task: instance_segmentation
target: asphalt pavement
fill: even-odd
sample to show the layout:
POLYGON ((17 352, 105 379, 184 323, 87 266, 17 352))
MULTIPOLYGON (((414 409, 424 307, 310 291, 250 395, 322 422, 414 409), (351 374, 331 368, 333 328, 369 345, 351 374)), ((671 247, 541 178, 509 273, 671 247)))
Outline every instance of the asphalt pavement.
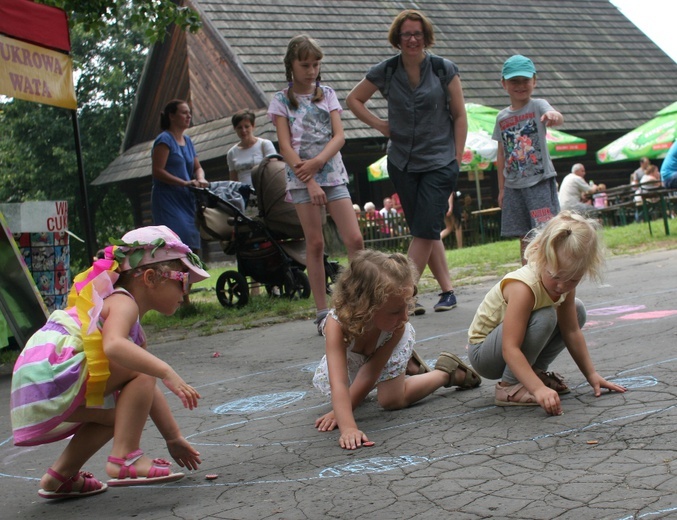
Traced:
MULTIPOLYGON (((8 412, 10 375, 0 376, 0 392, 5 403, 0 415, 0 487, 2 495, 1 519, 51 518, 56 520, 125 518, 148 519, 410 519, 538 519, 609 520, 677 518, 677 410, 676 387, 677 251, 662 251, 609 259, 605 284, 582 283, 577 292, 589 311, 584 331, 592 357, 600 374, 629 388, 626 394, 605 393, 597 399, 566 351, 550 367, 563 375, 573 391, 562 398, 564 415, 550 418, 538 407, 501 408, 493 404, 493 381, 485 380, 479 388, 467 391, 442 389, 406 410, 388 412, 379 408, 373 393, 356 412, 356 420, 376 446, 350 452, 338 447, 338 432, 320 433, 313 428, 314 419, 330 409, 327 399, 312 388, 311 377, 325 347, 310 319, 201 337, 188 330, 182 339, 158 344, 149 337, 150 350, 173 366, 203 394, 198 410, 184 410, 174 396, 168 397, 184 435, 198 448, 204 458, 201 468, 180 481, 162 486, 110 489, 99 496, 69 501, 47 501, 37 496, 39 479, 66 442, 30 448, 13 447, 8 412)), ((467 359, 465 347, 467 328, 482 297, 496 279, 457 289, 458 307, 448 312, 431 312, 437 296, 431 293, 419 298, 429 312, 412 320, 417 332, 417 350, 432 364, 443 349, 467 359)), ((142 448, 152 457, 169 457, 161 437, 150 421, 142 439, 142 448)), ((85 468, 103 480, 107 448, 92 458, 85 468)))

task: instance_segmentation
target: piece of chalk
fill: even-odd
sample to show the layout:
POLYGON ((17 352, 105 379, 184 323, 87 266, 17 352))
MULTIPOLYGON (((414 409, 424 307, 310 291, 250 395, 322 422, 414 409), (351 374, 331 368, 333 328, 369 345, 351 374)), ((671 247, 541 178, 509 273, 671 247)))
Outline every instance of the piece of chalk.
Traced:
POLYGON ((218 478, 218 475, 216 474, 207 474, 206 476, 205 474, 205 479, 208 480, 213 480, 218 478))
POLYGON ((362 445, 365 447, 373 447, 375 444, 375 442, 371 441, 367 441, 362 443, 362 445))

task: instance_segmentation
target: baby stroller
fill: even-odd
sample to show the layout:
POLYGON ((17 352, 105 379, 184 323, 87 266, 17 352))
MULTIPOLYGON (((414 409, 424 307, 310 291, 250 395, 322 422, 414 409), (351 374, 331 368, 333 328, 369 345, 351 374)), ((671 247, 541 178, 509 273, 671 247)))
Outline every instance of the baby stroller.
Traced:
MULTIPOLYGON (((269 229, 268 222, 275 224, 277 215, 286 213, 285 208, 278 210, 277 205, 289 205, 296 216, 293 205, 284 201, 284 175, 282 179, 282 195, 278 198, 267 185, 268 179, 272 182, 276 175, 270 175, 265 170, 252 181, 267 197, 258 197, 260 215, 252 218, 246 215, 245 208, 252 191, 250 186, 231 181, 212 182, 208 188, 192 188, 197 200, 196 219, 202 238, 208 240, 219 240, 224 253, 236 256, 237 269, 224 272, 216 282, 217 299, 225 307, 242 307, 249 302, 249 284, 246 277, 265 286, 269 295, 278 295, 290 298, 309 298, 310 286, 305 270, 305 243, 298 219, 292 224, 287 224, 269 229)), ((325 268, 333 283, 338 270, 338 263, 325 261, 325 268)))
MULTIPOLYGON (((286 181, 285 164, 281 155, 273 154, 264 158, 258 166, 252 170, 252 180, 256 196, 259 215, 274 238, 279 239, 289 238, 304 239, 303 230, 293 204, 286 200, 286 181)), ((331 286, 336 280, 340 271, 340 266, 338 262, 329 260, 325 253, 324 262, 327 294, 331 294, 331 286)), ((323 225, 326 221, 326 214, 324 214, 323 225)))

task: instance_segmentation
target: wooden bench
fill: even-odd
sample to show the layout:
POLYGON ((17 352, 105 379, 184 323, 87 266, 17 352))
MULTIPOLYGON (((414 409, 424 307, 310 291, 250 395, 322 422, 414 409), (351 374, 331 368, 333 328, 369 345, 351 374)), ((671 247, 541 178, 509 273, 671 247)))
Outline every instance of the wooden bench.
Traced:
POLYGON ((631 200, 614 204, 601 208, 597 208, 590 212, 590 216, 594 218, 599 218, 604 226, 624 226, 628 224, 628 213, 630 213, 630 222, 634 221, 634 214, 636 207, 634 200, 631 200))
POLYGON ((487 238, 489 237, 489 242, 494 242, 500 239, 501 221, 501 207, 493 207, 470 212, 473 219, 477 219, 480 237, 480 243, 482 244, 486 243, 487 238))

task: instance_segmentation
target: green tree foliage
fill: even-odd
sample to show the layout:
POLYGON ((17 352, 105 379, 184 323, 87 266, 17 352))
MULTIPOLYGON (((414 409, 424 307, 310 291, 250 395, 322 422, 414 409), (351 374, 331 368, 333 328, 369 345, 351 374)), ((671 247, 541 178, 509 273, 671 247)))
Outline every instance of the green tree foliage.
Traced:
MULTIPOLYGON (((135 6, 127 4, 113 9, 117 18, 107 22, 96 31, 88 31, 86 24, 75 24, 71 29, 72 55, 74 62, 81 144, 91 216, 98 245, 106 244, 110 236, 118 236, 133 225, 132 210, 128 199, 115 185, 91 186, 91 182, 118 155, 144 63, 148 44, 144 31, 147 26, 139 24, 138 18, 131 16, 135 6)), ((77 236, 85 238, 81 212, 84 203, 80 198, 79 180, 71 112, 64 109, 13 99, 0 104, 0 173, 0 200, 8 202, 43 200, 66 200, 69 204, 69 229, 77 236)), ((71 238, 71 259, 77 268, 89 263, 84 245, 71 238)), ((80 2, 94 7, 105 2, 80 2)))
POLYGON ((107 34, 108 26, 116 23, 123 17, 127 17, 131 23, 143 29, 146 37, 151 42, 162 41, 166 33, 166 28, 173 24, 182 29, 197 32, 201 26, 201 22, 197 13, 173 0, 130 0, 126 2, 111 0, 38 0, 38 2, 60 8, 70 14, 71 27, 81 26, 85 32, 91 33, 96 37, 107 34))

